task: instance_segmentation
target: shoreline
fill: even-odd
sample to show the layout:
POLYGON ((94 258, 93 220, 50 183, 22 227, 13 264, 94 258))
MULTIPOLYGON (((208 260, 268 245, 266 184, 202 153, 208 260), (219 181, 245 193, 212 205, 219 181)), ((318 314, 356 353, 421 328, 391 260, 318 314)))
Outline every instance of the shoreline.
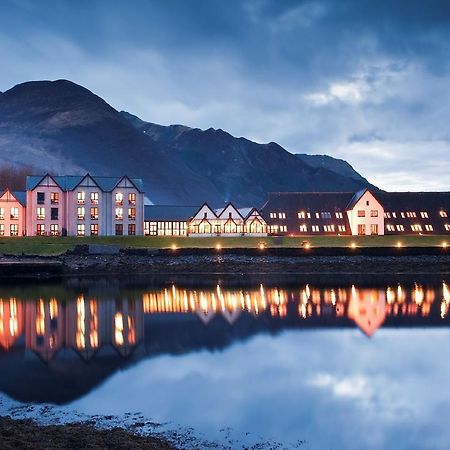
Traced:
POLYGON ((65 424, 41 425, 30 419, 14 419, 9 416, 0 416, 0 445, 3 450, 15 450, 19 448, 26 448, 30 450, 54 450, 62 448, 79 448, 102 449, 111 448, 132 449, 175 450, 177 449, 167 441, 158 437, 138 435, 123 428, 99 429, 93 423, 79 422, 65 424))
POLYGON ((323 274, 388 275, 397 274, 450 275, 450 253, 447 249, 435 247, 381 248, 321 248, 305 249, 301 248, 253 249, 202 249, 119 249, 113 252, 106 245, 105 248, 84 246, 57 256, 7 255, 0 256, 0 279, 15 278, 47 279, 73 276, 146 275, 270 275, 279 274, 319 275, 323 274))

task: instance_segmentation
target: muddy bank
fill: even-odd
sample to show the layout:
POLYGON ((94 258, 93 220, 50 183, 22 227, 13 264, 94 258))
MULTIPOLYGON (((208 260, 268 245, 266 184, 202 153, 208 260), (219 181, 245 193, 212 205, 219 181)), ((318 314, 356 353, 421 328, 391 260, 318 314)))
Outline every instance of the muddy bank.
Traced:
POLYGON ((119 428, 108 430, 99 430, 88 424, 79 423, 62 425, 40 426, 29 420, 14 420, 8 417, 0 417, 0 449, 7 450, 26 449, 30 450, 77 449, 87 448, 92 449, 139 449, 170 450, 176 448, 159 438, 138 436, 119 428))
POLYGON ((39 278, 49 278, 75 275, 80 276, 122 274, 136 275, 175 274, 244 274, 337 274, 341 273, 364 274, 450 274, 450 255, 442 254, 419 254, 375 255, 360 254, 356 255, 283 255, 259 254, 253 255, 237 254, 229 252, 225 254, 186 254, 174 252, 157 253, 120 251, 116 254, 93 254, 73 252, 53 257, 0 256, 0 276, 4 278, 24 277, 39 278))

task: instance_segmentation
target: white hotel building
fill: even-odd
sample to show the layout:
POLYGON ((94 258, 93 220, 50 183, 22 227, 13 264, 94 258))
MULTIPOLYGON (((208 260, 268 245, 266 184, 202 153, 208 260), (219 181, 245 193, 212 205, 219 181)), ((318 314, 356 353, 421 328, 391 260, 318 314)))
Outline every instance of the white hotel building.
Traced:
POLYGON ((124 177, 102 177, 92 176, 88 174, 84 176, 52 176, 48 174, 43 176, 28 176, 26 184, 26 227, 27 235, 32 236, 38 235, 99 236, 143 235, 144 209, 144 194, 142 180, 124 177))

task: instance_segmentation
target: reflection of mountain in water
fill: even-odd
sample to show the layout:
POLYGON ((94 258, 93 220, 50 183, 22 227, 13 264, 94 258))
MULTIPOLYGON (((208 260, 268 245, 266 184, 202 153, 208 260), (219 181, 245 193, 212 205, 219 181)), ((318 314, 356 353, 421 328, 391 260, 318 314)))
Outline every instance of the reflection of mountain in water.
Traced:
POLYGON ((447 316, 450 300, 450 293, 447 284, 436 287, 418 285, 406 286, 399 285, 382 288, 359 288, 355 287, 318 288, 309 285, 285 289, 260 287, 251 289, 227 289, 218 285, 213 288, 189 289, 175 287, 110 291, 80 289, 70 293, 49 289, 42 292, 21 292, 22 298, 16 292, 0 291, 0 350, 0 389, 14 398, 24 401, 65 403, 83 395, 116 371, 143 358, 166 353, 183 353, 203 348, 219 349, 259 332, 274 332, 287 328, 326 327, 348 327, 355 324, 369 337, 381 326, 448 325, 447 316))

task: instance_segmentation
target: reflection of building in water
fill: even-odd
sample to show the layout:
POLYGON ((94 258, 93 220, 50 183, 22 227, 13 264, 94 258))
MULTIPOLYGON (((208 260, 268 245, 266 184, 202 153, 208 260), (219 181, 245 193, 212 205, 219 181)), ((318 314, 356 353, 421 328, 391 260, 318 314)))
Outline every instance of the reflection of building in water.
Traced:
POLYGON ((18 301, 15 298, 11 298, 6 300, 0 298, 0 347, 1 347, 7 350, 13 345, 16 340, 23 332, 23 307, 22 302, 18 301))
POLYGON ((382 290, 368 289, 358 290, 353 285, 348 308, 348 317, 355 321, 359 328, 368 336, 372 336, 377 329, 381 326, 385 319, 386 315, 385 305, 386 301, 386 293, 382 290))
MULTIPOLYGON (((407 319, 404 324, 411 324, 410 318, 447 318, 450 306, 450 290, 445 282, 439 291, 417 284, 406 287, 401 285, 391 286, 385 289, 349 288, 319 288, 309 285, 299 288, 284 289, 259 287, 255 289, 228 289, 218 285, 214 288, 201 290, 172 287, 143 293, 140 299, 127 299, 96 298, 80 294, 72 301, 61 301, 54 298, 40 298, 33 302, 25 302, 14 298, 0 299, 0 349, 7 350, 21 342, 18 338, 25 334, 25 348, 32 350, 45 361, 54 358, 61 349, 72 349, 86 361, 105 349, 104 357, 113 351, 127 358, 144 338, 144 314, 192 314, 207 326, 213 318, 220 317, 233 326, 239 318, 249 314, 255 317, 261 315, 278 320, 287 320, 288 326, 305 321, 315 326, 325 326, 353 320, 369 337, 388 319, 407 319), (432 309, 435 298, 439 298, 439 303, 432 309)), ((65 352, 66 357, 70 357, 70 352, 65 352)))
POLYGON ((26 342, 27 348, 34 350, 42 359, 47 361, 51 359, 64 344, 65 335, 63 314, 61 302, 53 298, 49 300, 40 299, 33 303, 28 301, 26 304, 26 342))
POLYGON ((40 299, 35 302, 26 302, 26 346, 37 353, 43 360, 48 361, 55 357, 56 353, 63 348, 75 350, 83 359, 89 359, 102 347, 110 345, 114 348, 123 356, 129 356, 143 336, 143 309, 141 300, 99 300, 79 295, 75 301, 69 302, 62 302, 53 298, 49 300, 40 299))

